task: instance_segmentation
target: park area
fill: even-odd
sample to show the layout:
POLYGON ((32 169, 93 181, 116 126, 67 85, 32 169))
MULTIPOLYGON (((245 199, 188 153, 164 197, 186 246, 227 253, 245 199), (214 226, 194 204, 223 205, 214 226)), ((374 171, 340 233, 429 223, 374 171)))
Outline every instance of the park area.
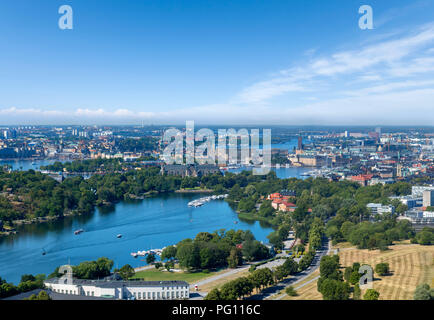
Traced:
POLYGON ((168 272, 167 270, 159 269, 161 270, 153 269, 149 269, 145 270, 136 272, 132 279, 141 279, 145 281, 187 281, 190 285, 194 285, 197 281, 213 276, 217 275, 225 271, 209 272, 189 272, 185 271, 173 272, 175 271, 168 272))
MULTIPOLYGON (((380 293, 379 300, 413 300, 413 295, 417 285, 426 283, 434 287, 434 246, 423 246, 416 244, 412 244, 408 241, 401 241, 389 247, 391 249, 386 251, 374 250, 361 250, 354 247, 347 243, 342 243, 334 247, 339 249, 340 264, 342 272, 346 266, 351 266, 355 262, 362 264, 368 264, 374 268, 379 263, 388 263, 390 268, 390 274, 385 276, 380 276, 374 272, 374 277, 373 288, 380 293)), ((293 297, 282 294, 273 297, 284 300, 322 300, 322 296, 317 290, 317 279, 314 279, 319 276, 319 269, 308 278, 294 286, 298 295, 293 297)))

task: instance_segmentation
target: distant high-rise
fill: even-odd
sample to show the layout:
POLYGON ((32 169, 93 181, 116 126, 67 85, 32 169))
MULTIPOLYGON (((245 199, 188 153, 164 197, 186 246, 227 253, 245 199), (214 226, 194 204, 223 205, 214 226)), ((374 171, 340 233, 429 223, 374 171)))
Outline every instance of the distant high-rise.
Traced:
POLYGON ((427 190, 423 191, 423 207, 427 207, 434 206, 434 190, 427 190))
POLYGON ((298 150, 302 150, 303 149, 302 138, 300 135, 298 138, 298 150))
POLYGON ((381 137, 381 132, 382 134, 381 127, 377 127, 375 130, 376 134, 377 132, 380 137, 381 137))

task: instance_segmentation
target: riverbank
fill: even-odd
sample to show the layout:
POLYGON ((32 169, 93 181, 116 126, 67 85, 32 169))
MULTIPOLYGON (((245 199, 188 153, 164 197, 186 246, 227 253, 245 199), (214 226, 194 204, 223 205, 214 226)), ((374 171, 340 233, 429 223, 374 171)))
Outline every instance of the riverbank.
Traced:
POLYGON ((200 232, 207 232, 211 233, 221 229, 250 230, 258 241, 267 242, 267 237, 273 230, 269 227, 259 223, 245 222, 239 220, 235 211, 224 201, 210 201, 206 206, 195 208, 188 207, 189 202, 201 196, 194 194, 167 193, 147 198, 142 201, 121 201, 111 208, 97 207, 94 213, 80 216, 67 217, 46 223, 17 226, 18 236, 0 237, 0 263, 1 277, 18 285, 22 274, 47 274, 51 272, 57 267, 66 263, 76 265, 84 261, 90 261, 103 256, 112 259, 115 263, 114 267, 119 268, 126 264, 130 264, 134 268, 142 267, 147 263, 143 257, 133 258, 130 252, 160 248, 175 244, 184 239, 193 238, 200 232), (84 229, 83 233, 75 235, 74 230, 84 229), (122 234, 122 238, 117 238, 117 234, 122 234), (45 250, 46 254, 42 255, 45 250))
POLYGON ((191 193, 213 193, 214 191, 215 190, 207 189, 178 189, 180 190, 176 190, 175 193, 182 193, 186 194, 191 193))

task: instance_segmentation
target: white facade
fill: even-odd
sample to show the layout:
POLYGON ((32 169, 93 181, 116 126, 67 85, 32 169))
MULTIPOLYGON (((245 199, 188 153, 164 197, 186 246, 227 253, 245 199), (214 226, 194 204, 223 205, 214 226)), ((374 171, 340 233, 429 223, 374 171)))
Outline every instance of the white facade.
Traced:
POLYGON ((73 280, 72 284, 64 283, 59 283, 59 279, 50 279, 44 282, 46 287, 57 293, 71 295, 77 295, 95 297, 122 299, 147 300, 174 300, 189 299, 190 288, 188 283, 183 281, 111 281, 89 280, 73 280))
POLYGON ((371 213, 375 215, 376 214, 392 213, 392 215, 395 211, 395 207, 391 205, 385 205, 374 203, 369 203, 368 205, 367 203, 367 208, 370 209, 371 213))
POLYGON ((412 186, 412 196, 418 197, 422 197, 423 196, 423 192, 427 190, 434 190, 434 186, 412 186))

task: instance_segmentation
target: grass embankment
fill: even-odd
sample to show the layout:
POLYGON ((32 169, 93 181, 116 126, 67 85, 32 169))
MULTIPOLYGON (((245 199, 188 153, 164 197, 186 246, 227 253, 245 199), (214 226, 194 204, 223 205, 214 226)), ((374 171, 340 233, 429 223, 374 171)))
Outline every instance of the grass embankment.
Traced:
MULTIPOLYGON (((224 277, 205 284, 200 286, 199 287, 199 291, 208 292, 215 288, 219 289, 226 283, 241 277, 246 277, 250 275, 250 273, 247 269, 237 273, 231 274, 224 277)), ((227 269, 226 272, 228 271, 227 269)))
POLYGON ((199 187, 195 187, 193 188, 187 188, 176 190, 175 193, 212 193, 215 191, 211 189, 204 189, 199 187))
POLYGON ((297 292, 297 296, 289 296, 285 294, 285 290, 282 290, 281 293, 271 298, 271 300, 278 300, 276 299, 285 300, 322 300, 322 296, 317 290, 317 280, 313 281, 312 280, 319 276, 319 270, 317 270, 305 279, 293 285, 297 292))
MULTIPOLYGON (((360 250, 346 243, 340 244, 334 248, 339 248, 340 263, 342 268, 350 266, 355 262, 363 264, 368 264, 374 268, 377 263, 384 262, 389 263, 391 274, 386 276, 379 276, 374 272, 374 279, 373 288, 380 293, 380 300, 412 300, 414 291, 419 284, 426 283, 434 286, 434 246, 423 246, 415 244, 410 244, 409 241, 403 241, 390 246, 390 250, 385 251, 375 250, 360 250)), ((317 290, 317 280, 297 290, 298 296, 294 297, 285 297, 282 299, 299 300, 322 300, 322 296, 317 290)), ((319 275, 319 271, 315 271, 314 275, 319 275)), ((293 287, 301 286, 301 282, 293 287)))
POLYGON ((196 282, 205 278, 214 276, 224 271, 208 272, 209 273, 203 272, 170 272, 161 270, 153 269, 148 270, 140 271, 135 274, 131 279, 142 279, 146 281, 185 281, 190 284, 194 284, 196 282))
POLYGON ((270 225, 270 226, 274 226, 273 220, 274 216, 273 218, 268 217, 264 217, 258 214, 256 214, 241 212, 242 213, 238 213, 239 220, 240 219, 247 221, 257 221, 264 222, 270 225))

